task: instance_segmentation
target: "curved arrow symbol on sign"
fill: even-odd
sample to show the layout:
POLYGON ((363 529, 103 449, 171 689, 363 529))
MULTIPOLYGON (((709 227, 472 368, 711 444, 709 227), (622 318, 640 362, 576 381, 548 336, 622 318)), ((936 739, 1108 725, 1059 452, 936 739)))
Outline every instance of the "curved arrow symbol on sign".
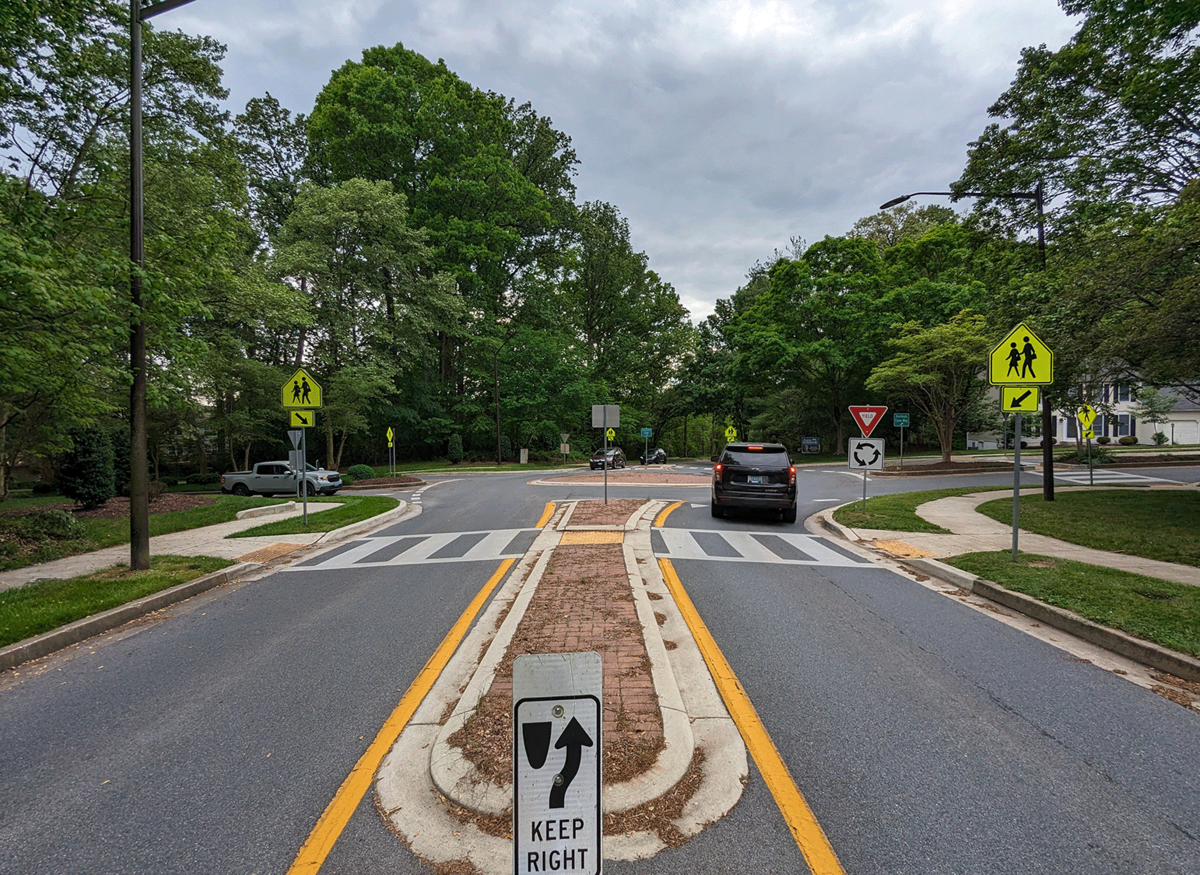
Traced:
POLYGON ((868 467, 877 463, 880 457, 880 452, 877 445, 873 444, 860 444, 855 446, 854 458, 857 464, 861 467, 868 467), (859 454, 861 450, 869 450, 873 451, 872 457, 868 460, 862 458, 859 454))
POLYGON ((581 747, 593 747, 593 741, 577 719, 572 717, 570 722, 554 745, 555 749, 567 748, 565 764, 556 779, 550 794, 549 807, 553 809, 565 807, 565 793, 578 772, 581 760, 581 747))

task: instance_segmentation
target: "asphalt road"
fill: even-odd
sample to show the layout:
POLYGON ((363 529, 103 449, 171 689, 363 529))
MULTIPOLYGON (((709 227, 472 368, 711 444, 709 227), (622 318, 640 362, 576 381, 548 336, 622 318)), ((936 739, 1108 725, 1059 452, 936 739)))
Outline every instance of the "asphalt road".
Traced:
MULTIPOLYGON (((849 873, 1162 872, 1200 872, 1199 720, 1196 715, 887 570, 855 564, 808 565, 678 559, 674 567, 737 674, 849 873)), ((125 630, 65 651, 30 670, 0 677, 0 873, 284 873, 322 811, 426 660, 496 565, 452 560, 340 568, 337 558, 350 544, 312 565, 219 589, 125 630)), ((804 863, 757 773, 731 815, 683 847, 642 863, 608 863, 608 872, 800 872, 804 863)), ((453 478, 421 492, 421 513, 376 536, 528 529, 548 501, 600 496, 595 486, 527 487, 528 474, 453 478)), ((320 872, 324 873, 428 872, 385 828, 368 794, 320 872)), ((711 519, 705 490, 613 487, 609 498, 657 496, 686 502, 667 521, 671 529, 803 535, 803 527, 752 516, 711 519)), ((802 470, 802 516, 861 494, 861 481, 842 470, 802 470)), ((1011 474, 986 477, 877 478, 868 482, 868 494, 1011 481, 1011 474)), ((1185 469, 1161 469, 1165 479, 1186 479, 1185 469)))

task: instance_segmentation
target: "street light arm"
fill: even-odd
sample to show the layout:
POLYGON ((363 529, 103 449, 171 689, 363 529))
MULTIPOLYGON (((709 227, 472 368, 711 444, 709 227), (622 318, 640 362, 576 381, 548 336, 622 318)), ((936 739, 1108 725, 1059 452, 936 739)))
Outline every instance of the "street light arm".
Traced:
POLYGON ((995 193, 974 191, 956 192, 945 191, 941 192, 923 191, 907 194, 888 201, 880 206, 880 210, 887 209, 898 205, 918 195, 939 196, 945 196, 954 198, 967 197, 1003 198, 1041 200, 1042 196, 1039 184, 1039 191, 1031 192, 1013 192, 995 193))
POLYGON ((192 2, 194 0, 159 0, 159 2, 152 2, 152 0, 141 0, 141 4, 138 17, 142 21, 192 2))

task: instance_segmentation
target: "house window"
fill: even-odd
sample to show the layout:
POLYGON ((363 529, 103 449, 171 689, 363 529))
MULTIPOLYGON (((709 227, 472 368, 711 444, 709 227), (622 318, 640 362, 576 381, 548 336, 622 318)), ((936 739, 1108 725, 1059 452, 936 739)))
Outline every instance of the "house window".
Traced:
POLYGON ((1135 426, 1134 418, 1128 414, 1120 414, 1115 417, 1114 428, 1114 436, 1120 437, 1133 434, 1135 426))
POLYGON ((1074 417, 1067 420, 1067 426, 1066 439, 1078 439, 1078 434, 1077 421, 1074 417))
POLYGON ((1116 400, 1122 402, 1128 402, 1130 399, 1130 386, 1127 384, 1118 384, 1115 386, 1116 400))

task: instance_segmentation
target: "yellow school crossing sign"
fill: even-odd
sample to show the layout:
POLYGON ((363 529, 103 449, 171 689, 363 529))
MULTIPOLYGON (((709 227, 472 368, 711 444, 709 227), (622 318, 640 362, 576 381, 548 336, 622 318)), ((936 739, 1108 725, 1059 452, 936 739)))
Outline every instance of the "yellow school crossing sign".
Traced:
POLYGON ((988 361, 989 383, 996 386, 1015 386, 1048 385, 1053 383, 1053 353, 1024 322, 1017 326, 991 351, 988 361))
POLYGON ((736 430, 733 426, 729 426, 725 431, 725 435, 727 442, 733 442, 737 439, 737 434, 736 430))
POLYGON ((302 367, 281 387, 281 402, 283 407, 289 409, 302 409, 319 408, 323 406, 321 386, 302 367))
POLYGON ((1095 409, 1090 405, 1084 405, 1077 413, 1077 418, 1081 425, 1081 436, 1085 439, 1091 439, 1095 437, 1094 431, 1092 426, 1097 417, 1095 409))

